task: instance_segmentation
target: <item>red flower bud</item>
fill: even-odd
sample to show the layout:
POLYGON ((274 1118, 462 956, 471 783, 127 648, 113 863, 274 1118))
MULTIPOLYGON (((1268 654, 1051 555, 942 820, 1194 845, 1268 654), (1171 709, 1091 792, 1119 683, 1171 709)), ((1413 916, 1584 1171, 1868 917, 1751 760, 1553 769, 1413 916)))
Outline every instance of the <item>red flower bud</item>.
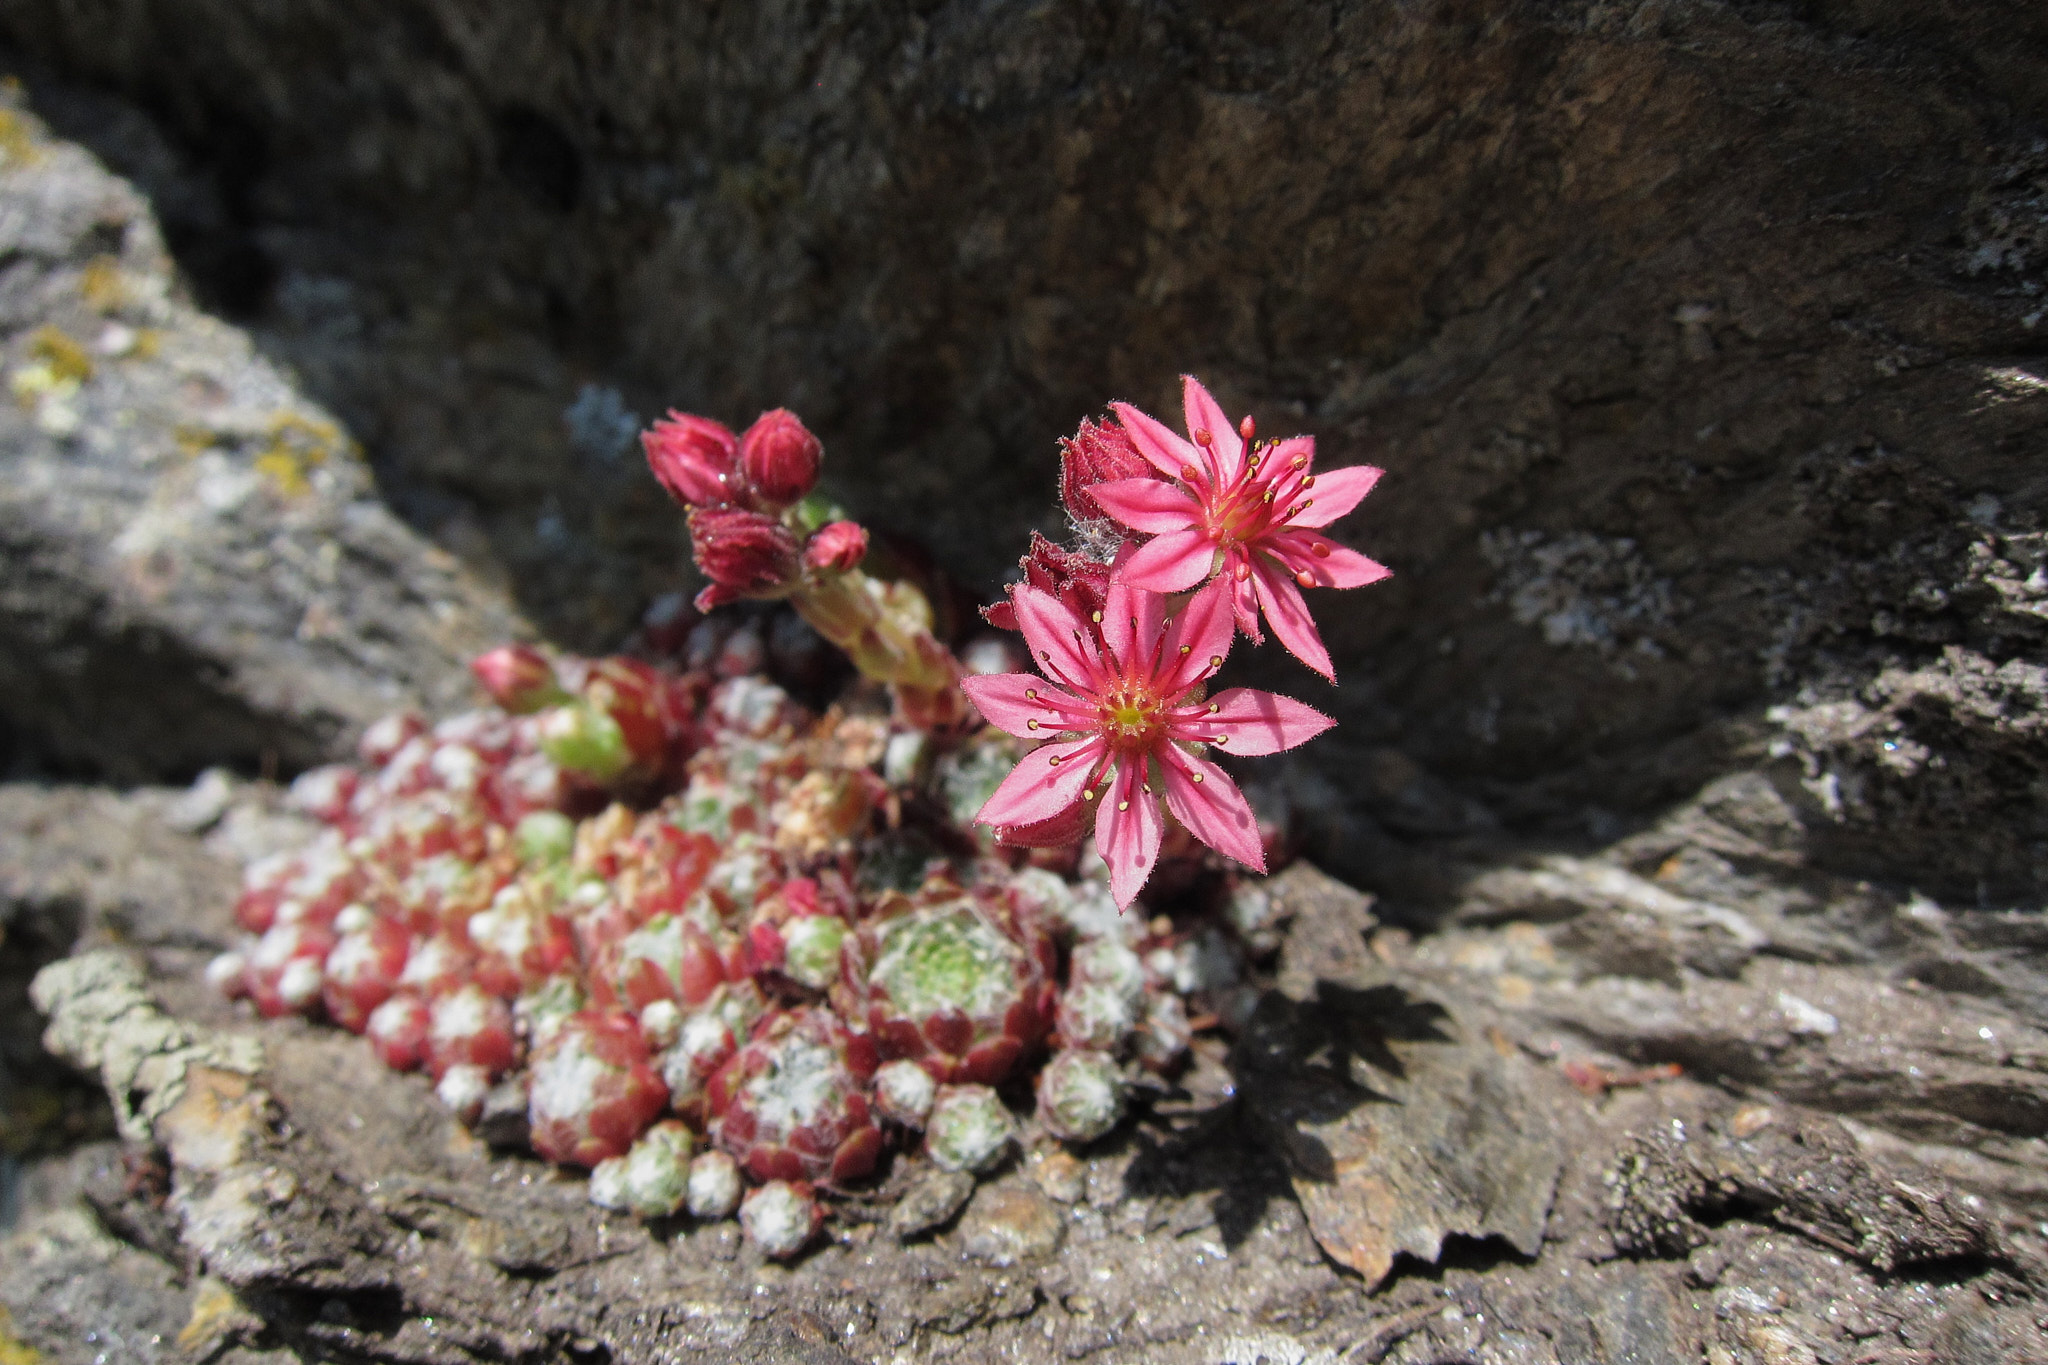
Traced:
POLYGON ((816 484, 822 453, 821 443, 793 413, 783 408, 764 413, 746 432, 740 444, 740 459, 748 484, 765 504, 775 507, 785 507, 805 497, 816 484))
POLYGON ((688 518, 696 564, 715 587, 726 590, 717 596, 720 602, 741 596, 775 596, 785 589, 798 573, 798 543, 794 534, 772 516, 736 508, 692 508, 688 518))
POLYGON ((667 418, 658 421, 640 437, 651 469, 670 495, 683 506, 718 506, 746 500, 739 476, 739 443, 733 432, 721 423, 703 417, 671 410, 667 418))
POLYGON ((1124 479, 1156 476, 1156 472, 1138 449, 1128 432, 1114 420, 1100 423, 1084 420, 1074 437, 1061 439, 1061 497, 1071 516, 1079 523, 1110 520, 1108 513, 1086 490, 1097 483, 1124 479))
POLYGON ((506 645, 488 651, 472 660, 470 669, 498 706, 513 714, 529 714, 566 699, 566 695, 558 685, 551 662, 541 651, 525 645, 506 645))
POLYGON ((815 570, 847 571, 857 567, 865 556, 868 548, 868 534, 859 524, 849 521, 837 521, 820 528, 806 546, 803 557, 805 565, 815 570))

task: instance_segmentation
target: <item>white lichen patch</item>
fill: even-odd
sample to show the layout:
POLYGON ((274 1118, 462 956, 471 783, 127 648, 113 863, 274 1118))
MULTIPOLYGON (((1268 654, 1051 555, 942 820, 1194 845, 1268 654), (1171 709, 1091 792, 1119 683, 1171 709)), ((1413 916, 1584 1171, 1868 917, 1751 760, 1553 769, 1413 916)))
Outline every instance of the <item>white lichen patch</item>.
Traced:
POLYGON ((1662 658, 1664 652, 1655 637, 1672 626, 1676 603, 1670 582, 1658 576, 1641 557, 1634 540, 1575 532, 1554 536, 1538 531, 1501 530, 1482 535, 1479 552, 1497 572, 1496 584, 1487 600, 1505 604, 1518 624, 1538 627, 1547 643, 1557 647, 1589 648, 1620 658, 1632 653, 1662 658))
POLYGON ((185 1092, 187 1071, 196 1065, 253 1075, 263 1067, 263 1051, 256 1041, 189 1026, 165 1014, 146 991, 143 967, 119 951, 103 948, 51 964, 38 973, 30 988, 32 1002, 50 1020, 43 1041, 50 1051, 83 1068, 97 1070, 113 1105, 121 1134, 130 1141, 149 1141, 155 1120, 177 1104, 185 1092))

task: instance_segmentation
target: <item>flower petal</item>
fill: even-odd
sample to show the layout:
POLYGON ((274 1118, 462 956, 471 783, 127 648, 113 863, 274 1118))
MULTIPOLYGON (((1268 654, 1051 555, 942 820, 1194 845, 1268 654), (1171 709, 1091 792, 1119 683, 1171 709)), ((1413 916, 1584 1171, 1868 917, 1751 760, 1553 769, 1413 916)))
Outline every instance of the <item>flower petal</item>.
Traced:
POLYGON ((1117 577, 1134 586, 1161 593, 1179 592, 1194 586, 1208 576, 1214 557, 1214 547, 1205 530, 1194 528, 1160 535, 1140 548, 1125 562, 1117 577))
POLYGON ((1270 553, 1283 569, 1298 580, 1305 573, 1311 581, 1303 586, 1348 588, 1363 586, 1391 576, 1391 569, 1314 531, 1288 529, 1261 542, 1260 548, 1270 553))
POLYGON ((1199 431, 1207 430, 1210 434, 1218 475, 1217 487, 1226 487, 1237 480, 1244 467, 1244 447, 1238 431, 1208 390, 1193 375, 1183 375, 1184 416, 1191 440, 1199 431))
POLYGON ((1290 749, 1335 726, 1336 720, 1294 699, 1259 690, 1232 688, 1185 712, 1187 718, 1174 726, 1174 739, 1222 745, 1228 753, 1242 755, 1266 755, 1290 749))
POLYGON ((1119 908, 1127 908, 1149 878, 1158 857, 1164 827, 1155 796, 1146 790, 1143 782, 1147 764, 1140 755, 1118 764, 1106 791, 1101 794, 1096 823, 1097 851, 1110 871, 1112 896, 1119 908))
POLYGON ((1112 581, 1103 611, 1102 638, 1111 658, 1111 665, 1124 677, 1150 678, 1165 619, 1165 599, 1161 594, 1133 587, 1123 581, 1112 581))
POLYGON ((1094 646, 1094 626, 1050 593, 1023 584, 1011 588, 1011 601, 1034 660, 1049 677, 1082 692, 1092 691, 1101 674, 1100 661, 1094 646))
POLYGON ((1285 570, 1268 558, 1253 565, 1253 578, 1257 586, 1261 609, 1275 636, 1286 649, 1305 664, 1334 682, 1333 666, 1299 589, 1285 570))
POLYGON ((963 677, 960 684, 985 719, 1004 731, 1021 738, 1044 739, 1059 731, 1073 729, 1085 710, 1077 697, 1033 674, 1002 674, 963 677))
POLYGON ((1168 478, 1180 479, 1185 468, 1203 469, 1204 462, 1194 447, 1155 419, 1127 403, 1115 402, 1110 405, 1119 421, 1129 433, 1141 454, 1168 478))
POLYGON ((995 826, 1030 825, 1055 818, 1082 799, 1104 747, 1099 737, 1091 736, 1083 739, 1045 745, 1027 754, 978 811, 974 821, 995 826))
POLYGON ((1200 505, 1194 497, 1177 485, 1155 478, 1134 478, 1093 485, 1087 491, 1114 519, 1135 530, 1155 534, 1178 531, 1200 523, 1200 505))
POLYGON ((1235 634, 1229 580, 1220 577, 1194 596, 1176 617, 1168 623, 1162 640, 1157 689, 1162 696, 1177 697, 1214 672, 1229 653, 1235 634))
POLYGON ((1160 754, 1166 801, 1174 816, 1204 844, 1262 874, 1265 870, 1265 859, 1255 817, 1238 787, 1219 766, 1170 748, 1160 754))
POLYGON ((1315 483, 1308 491, 1310 507, 1290 519, 1291 526, 1324 527, 1349 513, 1371 491, 1383 474, 1383 469, 1367 465, 1358 465, 1328 471, 1315 476, 1315 483))

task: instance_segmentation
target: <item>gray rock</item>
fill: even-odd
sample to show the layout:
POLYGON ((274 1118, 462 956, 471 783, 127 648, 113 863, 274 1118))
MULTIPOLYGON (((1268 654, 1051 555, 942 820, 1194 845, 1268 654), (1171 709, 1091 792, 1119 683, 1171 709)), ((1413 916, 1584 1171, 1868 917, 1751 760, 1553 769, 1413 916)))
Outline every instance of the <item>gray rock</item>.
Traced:
POLYGON ((940 1227, 951 1220, 965 1205, 974 1192, 976 1182, 971 1174, 932 1166, 920 1174, 888 1213, 888 1227, 899 1238, 914 1237, 940 1227))
POLYGON ((405 527, 381 503, 357 442, 234 329, 185 303, 146 200, 76 146, 48 136, 12 95, 0 107, 11 140, 0 170, 0 351, 14 400, 0 407, 0 716, 33 761, 131 780, 192 773, 212 763, 297 768, 337 755, 363 723, 409 705, 446 708, 467 695, 466 656, 521 629, 510 606, 405 527))
MULTIPOLYGON (((1311 752, 1339 870, 1388 892, 1433 886, 1441 859, 1402 851, 1485 829, 1621 824, 1784 740, 1787 782, 1814 784, 1814 858, 1849 872, 1876 862, 1946 900, 2041 890, 2038 705, 2027 653, 2043 639, 2039 489, 2040 149, 2043 19, 2007 5, 1612 10, 1588 4, 1508 4, 1476 30, 1454 11, 1336 1, 1178 10, 944 3, 902 11, 658 7, 589 21, 541 5, 183 4, 138 0, 110 18, 66 0, 16 0, 0 35, 59 74, 165 111, 160 132, 43 82, 37 99, 157 196, 203 289, 254 314, 261 335, 372 449, 392 497, 454 550, 508 573, 558 638, 604 645, 683 577, 679 521, 618 439, 623 415, 682 405, 738 420, 787 402, 823 431, 835 490, 864 518, 931 537, 941 560, 987 588, 1050 521, 1055 438, 1115 396, 1170 412, 1175 374, 1194 367, 1268 432, 1313 431, 1326 463, 1381 462, 1386 484, 1341 533, 1397 568, 1388 585, 1315 599, 1346 686, 1324 697, 1348 731, 1311 752)), ((212 719, 216 749, 261 747, 232 705, 212 719)), ((312 591, 265 617, 296 630, 312 591)), ((56 616, 90 620, 96 589, 56 616)))
POLYGON ((1376 1284, 1388 1274, 1398 1253, 1434 1261, 1449 1234, 1503 1238, 1525 1255, 1536 1255, 1564 1152, 1548 1096, 1528 1059, 1486 1040, 1469 1017, 1393 985, 1358 988, 1325 980, 1316 998, 1302 1003, 1274 991, 1261 1002, 1233 1056, 1245 1110, 1281 1153, 1317 1239, 1329 1256, 1376 1284))

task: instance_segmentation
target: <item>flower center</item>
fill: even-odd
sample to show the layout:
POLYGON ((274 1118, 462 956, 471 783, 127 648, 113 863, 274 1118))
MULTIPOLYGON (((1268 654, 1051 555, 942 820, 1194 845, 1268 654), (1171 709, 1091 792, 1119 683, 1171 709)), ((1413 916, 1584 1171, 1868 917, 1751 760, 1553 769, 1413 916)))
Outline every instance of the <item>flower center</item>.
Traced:
POLYGON ((1102 698, 1099 714, 1103 736, 1116 748, 1129 750, 1149 748, 1162 726, 1161 715, 1163 708, 1158 698, 1143 689, 1129 688, 1110 693, 1102 698))

